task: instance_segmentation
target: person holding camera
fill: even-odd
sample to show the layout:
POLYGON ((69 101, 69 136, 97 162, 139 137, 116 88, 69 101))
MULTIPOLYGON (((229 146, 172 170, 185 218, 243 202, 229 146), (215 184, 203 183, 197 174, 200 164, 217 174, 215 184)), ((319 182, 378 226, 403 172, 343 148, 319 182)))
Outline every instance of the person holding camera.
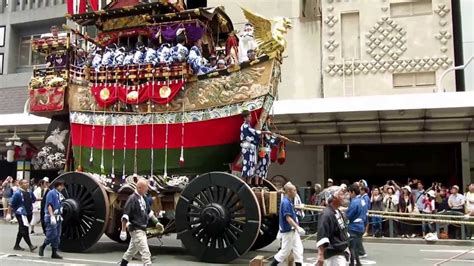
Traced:
POLYGON ((13 178, 9 175, 4 181, 2 184, 3 192, 2 200, 2 204, 4 212, 4 217, 7 222, 11 221, 11 215, 9 207, 10 206, 11 198, 13 195, 12 185, 13 183, 13 178))
MULTIPOLYGON (((423 208, 421 209, 423 214, 431 214, 435 213, 436 209, 435 208, 435 193, 432 189, 426 193, 424 198, 423 199, 423 208)), ((431 238, 437 236, 432 233, 436 230, 434 230, 434 223, 430 222, 427 222, 423 224, 423 236, 431 240, 431 238)))
MULTIPOLYGON (((383 203, 383 197, 380 193, 381 188, 375 187, 373 187, 371 197, 371 210, 379 211, 383 211, 384 210, 383 203)), ((371 217, 372 229, 372 233, 374 237, 381 237, 382 235, 382 218, 379 216, 374 216, 376 217, 371 217)))
POLYGON ((416 208, 421 211, 424 207, 424 195, 426 194, 423 183, 421 181, 417 180, 419 182, 415 183, 416 187, 416 189, 412 189, 412 192, 411 192, 416 208))

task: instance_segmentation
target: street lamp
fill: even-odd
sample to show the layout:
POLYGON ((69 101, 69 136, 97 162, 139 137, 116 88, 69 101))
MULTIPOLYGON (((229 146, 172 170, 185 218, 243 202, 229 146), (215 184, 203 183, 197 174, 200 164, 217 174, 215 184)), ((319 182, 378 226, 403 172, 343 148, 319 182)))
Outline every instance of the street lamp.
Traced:
POLYGON ((442 87, 442 84, 443 80, 448 73, 452 71, 458 70, 462 70, 464 69, 471 63, 474 58, 472 55, 464 65, 456 66, 451 67, 445 70, 441 75, 438 81, 437 88, 437 92, 441 92, 444 91, 442 87))
POLYGON ((8 148, 7 153, 7 161, 10 162, 14 162, 15 160, 15 149, 16 147, 20 147, 24 144, 20 141, 21 139, 17 136, 16 132, 16 128, 15 128, 13 136, 7 139, 6 146, 8 148))

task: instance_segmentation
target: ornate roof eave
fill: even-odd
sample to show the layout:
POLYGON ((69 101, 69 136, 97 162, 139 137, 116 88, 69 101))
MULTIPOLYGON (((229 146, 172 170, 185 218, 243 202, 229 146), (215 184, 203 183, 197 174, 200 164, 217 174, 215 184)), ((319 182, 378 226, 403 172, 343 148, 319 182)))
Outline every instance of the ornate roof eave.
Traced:
POLYGON ((100 19, 101 21, 128 16, 135 15, 143 15, 147 13, 151 15, 158 14, 166 14, 179 13, 179 10, 175 6, 171 4, 166 4, 158 2, 155 3, 141 4, 133 6, 126 6, 119 8, 106 9, 97 11, 78 14, 72 15, 66 15, 66 18, 70 19, 78 24, 82 26, 86 26, 93 25, 100 19))
POLYGON ((219 7, 191 9, 183 11, 178 13, 172 14, 157 15, 149 17, 149 21, 153 23, 160 23, 172 21, 177 21, 193 19, 197 19, 205 23, 208 23, 210 28, 211 28, 212 32, 221 34, 226 35, 234 30, 232 21, 229 16, 225 12, 224 7, 219 7))

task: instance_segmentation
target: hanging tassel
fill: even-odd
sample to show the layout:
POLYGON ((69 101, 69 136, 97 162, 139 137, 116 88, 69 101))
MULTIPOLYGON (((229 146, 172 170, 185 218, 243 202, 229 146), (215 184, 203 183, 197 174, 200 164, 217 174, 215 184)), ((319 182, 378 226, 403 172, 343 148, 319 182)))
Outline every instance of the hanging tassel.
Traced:
MULTIPOLYGON (((185 124, 185 103, 183 100, 182 116, 181 121, 182 119, 181 143, 181 152, 179 160, 179 163, 180 167, 184 167, 184 162, 185 164, 184 157, 184 142, 185 124)), ((182 77, 182 80, 184 80, 184 77, 182 77)), ((182 88, 184 91, 184 86, 182 88)), ((177 80, 176 81, 177 83, 177 80)))
POLYGON ((161 28, 160 28, 157 34, 158 34, 159 43, 162 44, 162 35, 161 28))
MULTIPOLYGON (((79 163, 76 170, 77 172, 81 172, 83 171, 82 162, 82 146, 80 146, 79 155, 79 163)), ((82 123, 80 126, 80 135, 82 135, 82 123)))
MULTIPOLYGON (((169 124, 168 120, 166 116, 168 113, 169 103, 166 104, 165 121, 166 125, 165 126, 165 145, 164 164, 164 172, 163 176, 164 178, 168 178, 167 170, 168 154, 168 150, 169 124)), ((167 84, 169 87, 169 79, 167 79, 167 84)))
POLYGON ((179 160, 179 163, 180 167, 184 167, 185 162, 184 159, 184 149, 185 148, 181 147, 181 152, 179 160))
POLYGON ((281 141, 283 142, 280 142, 278 155, 278 159, 277 160, 279 164, 283 164, 286 160, 286 159, 285 142, 281 141))
MULTIPOLYGON (((186 44, 188 44, 188 38, 186 32, 186 30, 184 30, 184 33, 186 44)), ((183 27, 184 29, 184 24, 183 27)))

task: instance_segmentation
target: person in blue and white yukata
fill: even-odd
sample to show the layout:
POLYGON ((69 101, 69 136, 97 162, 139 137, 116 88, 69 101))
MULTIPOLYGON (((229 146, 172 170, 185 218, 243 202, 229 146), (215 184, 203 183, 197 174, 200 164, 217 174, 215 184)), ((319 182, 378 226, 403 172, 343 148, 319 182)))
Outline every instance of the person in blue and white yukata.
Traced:
POLYGON ((262 131, 254 129, 251 125, 251 119, 252 121, 251 113, 247 110, 243 110, 242 115, 244 121, 240 128, 241 152, 243 158, 242 165, 242 178, 244 178, 249 185, 255 175, 255 168, 257 160, 257 146, 259 142, 260 138, 262 134, 268 134, 268 131, 262 131))
POLYGON ((144 64, 145 61, 146 49, 143 43, 141 42, 137 42, 136 47, 136 49, 133 60, 133 64, 144 64))
POLYGON ((175 63, 181 63, 186 62, 189 52, 188 48, 185 46, 186 42, 185 29, 183 28, 179 28, 176 33, 176 42, 177 44, 171 48, 171 52, 172 60, 175 63))
MULTIPOLYGON (((270 159, 270 155, 271 147, 278 145, 280 139, 274 136, 270 135, 265 135, 260 142, 260 147, 259 149, 264 151, 265 153, 263 157, 258 156, 256 170, 256 185, 263 185, 263 179, 266 179, 268 173, 268 169, 271 162, 270 159)), ((268 116, 267 121, 263 126, 262 129, 268 131, 268 123, 271 118, 268 116)))
POLYGON ((47 193, 46 198, 44 210, 45 214, 44 221, 46 225, 46 233, 45 231, 46 238, 43 244, 39 249, 39 256, 44 256, 44 250, 46 246, 51 245, 52 249, 52 254, 51 258, 56 259, 63 259, 57 252, 59 247, 62 227, 62 216, 61 218, 62 211, 61 202, 63 198, 61 191, 64 189, 65 185, 64 181, 60 180, 56 180, 54 183, 54 189, 47 193))
POLYGON ((92 67, 97 71, 99 70, 102 62, 102 49, 100 47, 96 47, 96 48, 93 54, 94 54, 91 64, 92 67))
POLYGON ((134 55, 135 51, 129 47, 126 47, 125 50, 125 56, 122 62, 122 65, 125 66, 133 64, 134 55))
POLYGON ((210 67, 206 65, 208 65, 208 61, 202 56, 202 41, 203 40, 199 39, 195 42, 194 46, 191 47, 188 58, 188 62, 193 70, 194 74, 201 75, 206 74, 215 70, 217 68, 215 67, 210 67))
POLYGON ((101 65, 105 67, 113 67, 114 65, 114 57, 116 46, 115 44, 110 44, 105 48, 105 52, 102 57, 101 65))
POLYGON ((157 51, 155 50, 155 46, 157 46, 153 43, 150 43, 148 47, 146 49, 144 62, 148 64, 152 64, 154 65, 156 64, 158 59, 157 56, 157 51))
POLYGON ((169 43, 163 43, 157 50, 156 52, 157 56, 157 61, 159 64, 163 64, 167 65, 171 63, 172 63, 173 59, 171 53, 171 47, 169 43))
POLYGON ((114 54, 113 65, 116 66, 121 66, 123 63, 125 56, 125 47, 122 46, 117 49, 116 50, 114 54))

